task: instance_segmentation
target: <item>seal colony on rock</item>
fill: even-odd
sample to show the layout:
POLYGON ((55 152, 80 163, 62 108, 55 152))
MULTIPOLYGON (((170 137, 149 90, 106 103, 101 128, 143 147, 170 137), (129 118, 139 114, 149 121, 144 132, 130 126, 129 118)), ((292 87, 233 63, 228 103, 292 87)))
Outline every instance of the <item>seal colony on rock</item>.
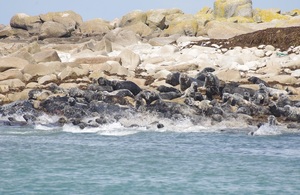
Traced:
POLYGON ((120 123, 126 127, 140 127, 168 128, 164 121, 175 124, 185 120, 190 124, 204 126, 225 126, 232 121, 229 126, 238 125, 257 128, 265 124, 272 124, 275 119, 289 128, 299 128, 300 113, 299 56, 300 52, 299 37, 299 19, 296 12, 290 15, 277 13, 272 14, 286 18, 282 21, 266 22, 264 17, 247 5, 247 14, 241 13, 246 11, 244 6, 236 1, 223 7, 223 0, 221 4, 215 3, 215 10, 204 9, 192 17, 177 9, 130 13, 121 19, 111 22, 96 20, 83 22, 81 16, 71 11, 47 14, 42 16, 28 16, 24 19, 24 14, 16 14, 11 20, 10 26, 0 28, 0 106, 1 124, 13 126, 32 126, 42 124, 43 115, 54 119, 46 125, 55 126, 73 125, 81 129, 98 127, 111 123, 120 123), (55 17, 55 22, 50 22, 45 19, 55 17), (124 123, 130 119, 134 120, 134 124, 124 123), (282 26, 287 28, 265 28, 282 26), (153 19, 153 13, 159 17, 153 19), (147 124, 139 124, 142 120, 147 124))
MULTIPOLYGON (((142 89, 135 83, 131 81, 112 80, 102 77, 97 79, 98 86, 107 87, 107 90, 97 90, 96 86, 85 89, 71 88, 63 95, 56 96, 55 93, 44 100, 40 101, 37 107, 35 105, 42 91, 34 89, 30 91, 28 100, 12 103, 1 107, 0 110, 2 117, 7 117, 7 121, 2 122, 5 125, 14 126, 18 125, 21 126, 39 124, 38 118, 44 114, 60 116, 59 120, 51 124, 59 126, 66 124, 71 124, 77 126, 82 129, 89 127, 98 127, 101 125, 118 121, 123 118, 134 117, 141 113, 158 115, 159 117, 174 118, 188 118, 195 124, 201 124, 201 118, 204 120, 211 119, 211 124, 215 125, 225 120, 234 120, 248 116, 247 120, 238 122, 254 126, 260 126, 263 118, 268 119, 268 124, 271 126, 275 125, 276 117, 283 121, 299 122, 300 118, 300 111, 298 107, 294 107, 290 105, 284 105, 287 101, 286 94, 280 94, 278 99, 273 99, 269 92, 273 88, 268 88, 261 81, 258 85, 260 88, 251 95, 247 91, 242 95, 238 93, 228 93, 235 90, 229 90, 231 84, 222 88, 218 77, 211 71, 204 71, 204 82, 198 80, 199 74, 193 78, 184 73, 170 73, 167 78, 171 78, 175 88, 161 85, 154 90, 142 89), (25 121, 19 121, 11 117, 16 114, 22 114, 25 121), (174 101, 170 100, 171 92, 176 94, 174 101), (201 82, 202 86, 197 85, 201 82), (91 120, 85 121, 86 118, 91 120)), ((164 128, 163 124, 159 123, 156 128, 164 128)), ((53 89, 54 85, 50 85, 48 90, 53 89)))

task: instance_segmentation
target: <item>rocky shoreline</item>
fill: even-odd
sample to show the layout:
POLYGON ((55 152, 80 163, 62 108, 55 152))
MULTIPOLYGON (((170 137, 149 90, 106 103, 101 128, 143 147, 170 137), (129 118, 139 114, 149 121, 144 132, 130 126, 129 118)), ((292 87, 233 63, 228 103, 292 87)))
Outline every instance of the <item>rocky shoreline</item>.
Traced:
MULTIPOLYGON (((272 125, 278 124, 293 129, 299 129, 300 115, 300 40, 299 35, 300 21, 296 11, 287 16, 272 11, 274 17, 285 16, 279 20, 241 23, 245 20, 254 20, 258 15, 240 18, 232 17, 217 19, 211 9, 205 8, 194 16, 187 15, 176 9, 168 10, 152 10, 147 12, 135 11, 124 16, 121 20, 109 22, 99 19, 83 22, 79 15, 71 11, 43 14, 39 16, 28 16, 20 13, 13 16, 9 26, 2 26, 0 30, 0 103, 1 124, 12 126, 34 125, 43 123, 39 118, 45 115, 55 116, 57 120, 48 125, 61 127, 66 124, 71 124, 81 128, 96 127, 106 124, 131 118, 141 119, 147 115, 152 117, 148 124, 158 128, 164 128, 161 118, 173 121, 188 120, 195 125, 226 125, 226 121, 235 121, 237 126, 259 126, 265 123, 272 125), (193 28, 194 19, 197 23, 197 29, 193 28)), ((139 124, 130 123, 126 127, 137 126, 139 124)))

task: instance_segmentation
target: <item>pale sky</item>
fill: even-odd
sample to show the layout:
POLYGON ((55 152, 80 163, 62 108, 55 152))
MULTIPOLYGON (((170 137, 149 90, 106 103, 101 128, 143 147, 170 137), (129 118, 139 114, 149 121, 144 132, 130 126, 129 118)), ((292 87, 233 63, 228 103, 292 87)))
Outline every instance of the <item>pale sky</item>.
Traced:
MULTIPOLYGON (((214 0, 138 0, 74 0, 0 0, 0 24, 9 24, 11 17, 17 13, 25 13, 32 16, 50 12, 72 10, 81 15, 84 21, 96 18, 100 18, 111 21, 115 18, 120 18, 124 15, 134 10, 139 10, 146 11, 152 9, 179 8, 185 13, 194 14, 205 6, 213 8, 213 4, 214 0)), ((297 8, 300 9, 300 0, 253 0, 253 7, 266 9, 269 8, 279 8, 283 11, 289 11, 297 8)))

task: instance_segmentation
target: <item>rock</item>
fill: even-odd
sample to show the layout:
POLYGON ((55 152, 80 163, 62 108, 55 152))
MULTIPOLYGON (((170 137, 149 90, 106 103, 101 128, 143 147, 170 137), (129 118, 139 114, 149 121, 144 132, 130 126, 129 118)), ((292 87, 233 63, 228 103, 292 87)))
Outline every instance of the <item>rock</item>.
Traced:
POLYGON ((78 64, 99 64, 109 61, 120 61, 120 58, 116 57, 112 57, 97 55, 99 56, 89 57, 90 56, 84 57, 80 57, 70 60, 78 64))
POLYGON ((293 60, 288 62, 284 64, 282 64, 283 69, 284 68, 288 68, 292 70, 300 69, 300 59, 296 60, 293 60))
POLYGON ((76 67, 72 68, 68 66, 68 67, 65 68, 62 72, 58 74, 58 77, 60 80, 75 79, 85 76, 87 76, 89 74, 88 70, 76 67))
POLYGON ((231 38, 238 35, 249 33, 253 31, 254 30, 243 25, 235 23, 227 22, 211 21, 210 23, 209 21, 205 27, 207 34, 210 38, 217 39, 226 39, 231 38))
POLYGON ((39 52, 33 55, 33 57, 37 63, 44 62, 59 61, 59 62, 61 61, 56 51, 54 50, 45 50, 40 52, 39 52))
POLYGON ((166 17, 165 10, 151 10, 146 13, 147 15, 147 19, 146 23, 150 28, 154 29, 158 28, 162 30, 165 29, 166 25, 166 17))
POLYGON ((295 77, 288 75, 278 75, 276 76, 268 77, 264 79, 266 82, 271 83, 278 83, 284 85, 292 85, 297 83, 297 79, 295 77))
POLYGON ((194 36, 197 34, 198 30, 198 23, 195 17, 191 15, 183 15, 173 20, 169 25, 169 27, 162 32, 162 36, 168 36, 176 34, 190 36, 194 36))
POLYGON ((0 59, 0 72, 3 72, 10 69, 22 69, 28 64, 30 63, 26 60, 20 58, 14 57, 3 57, 1 58, 0 59))
POLYGON ((273 20, 288 20, 290 17, 286 15, 282 15, 271 10, 267 10, 255 9, 253 12, 253 17, 255 21, 256 22, 260 23, 261 22, 271 22, 273 20))
POLYGON ((1 81, 0 80, 0 85, 6 85, 11 89, 17 89, 24 88, 25 86, 25 84, 19 79, 9 79, 1 81))
POLYGON ((260 57, 261 58, 265 56, 265 52, 263 50, 259 49, 258 49, 254 51, 255 56, 260 57))
POLYGON ((95 50, 93 51, 104 51, 108 53, 112 52, 113 51, 112 49, 112 45, 111 41, 108 40, 104 38, 103 39, 95 44, 93 49, 95 50))
POLYGON ((70 63, 66 63, 66 64, 59 62, 44 62, 46 63, 34 64, 30 64, 26 65, 22 71, 25 74, 23 75, 28 74, 34 77, 39 76, 49 75, 55 73, 60 72, 64 69, 67 64, 71 64, 70 63))
POLYGON ((240 71, 236 70, 229 69, 227 70, 220 70, 216 71, 215 75, 221 80, 226 82, 237 81, 241 80, 241 76, 240 71))
POLYGON ((81 33, 85 35, 103 35, 105 34, 112 29, 112 27, 108 22, 101 19, 92 19, 94 20, 90 20, 83 22, 83 23, 79 28, 81 33))
POLYGON ((150 39, 150 40, 147 42, 153 46, 162 46, 170 44, 175 43, 178 38, 181 36, 177 34, 174 35, 171 35, 167 37, 158 37, 150 39))
POLYGON ((5 93, 9 92, 9 86, 7 85, 0 85, 0 93, 5 93))
POLYGON ((69 31, 63 24, 56 22, 49 21, 42 24, 39 36, 39 39, 54 38, 66 37, 70 36, 70 32, 69 31))
POLYGON ((132 71, 130 71, 126 68, 120 65, 120 63, 115 61, 110 61, 106 62, 107 66, 108 64, 110 68, 108 71, 109 74, 115 74, 121 76, 133 76, 134 74, 134 72, 132 71))
POLYGON ((24 100, 28 99, 28 92, 32 89, 24 89, 23 91, 19 92, 15 92, 7 95, 8 100, 9 102, 13 102, 17 101, 24 100))
POLYGON ((104 37, 106 38, 113 43, 113 48, 114 50, 114 45, 119 45, 125 47, 127 47, 131 45, 136 44, 140 41, 141 41, 141 38, 134 32, 130 30, 124 29, 116 29, 115 31, 111 31, 104 37))
POLYGON ((293 72, 292 70, 291 76, 296 77, 294 78, 299 78, 300 76, 300 70, 294 70, 293 72))
POLYGON ((63 12, 51 12, 44 14, 39 15, 39 16, 43 22, 56 22, 61 24, 65 26, 67 30, 67 31, 71 32, 76 30, 83 22, 82 17, 78 14, 72 11, 65 11, 63 12))
POLYGON ((33 57, 30 53, 25 50, 21 50, 23 49, 20 50, 16 52, 9 56, 14 57, 16 57, 27 60, 29 63, 36 63, 35 59, 33 57))
POLYGON ((20 28, 28 31, 32 34, 36 34, 38 33, 41 26, 42 22, 38 16, 30 16, 26 14, 22 13, 18 13, 11 18, 10 22, 10 26, 13 28, 20 28))
POLYGON ((22 72, 18 69, 10 69, 3 72, 0 72, 0 81, 10 79, 18 79, 23 80, 23 76, 22 72))
POLYGON ((144 23, 140 22, 137 22, 137 23, 124 27, 124 29, 132 31, 137 34, 141 36, 141 37, 145 37, 151 35, 153 32, 153 30, 148 26, 144 23))
POLYGON ((122 66, 130 70, 130 71, 134 71, 141 62, 140 57, 139 55, 135 53, 128 49, 124 49, 119 55, 120 59, 121 57, 121 62, 122 66))
POLYGON ((252 17, 252 0, 216 0, 214 4, 214 13, 215 17, 220 18, 227 18, 237 16, 248 17, 252 17))
POLYGON ((38 83, 38 84, 42 85, 46 85, 45 84, 57 81, 57 76, 54 74, 49 74, 51 75, 46 75, 41 77, 37 79, 38 83))
POLYGON ((137 11, 133 11, 123 16, 120 22, 120 27, 124 27, 127 26, 140 22, 145 23, 147 19, 147 14, 139 10, 135 10, 137 11))

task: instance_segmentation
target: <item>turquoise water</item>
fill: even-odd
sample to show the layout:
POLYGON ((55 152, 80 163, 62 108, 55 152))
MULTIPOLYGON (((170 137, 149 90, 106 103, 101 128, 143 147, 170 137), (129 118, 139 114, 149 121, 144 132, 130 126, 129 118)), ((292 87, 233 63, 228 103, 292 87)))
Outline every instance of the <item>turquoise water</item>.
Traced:
POLYGON ((221 132, 151 131, 137 130, 131 134, 103 135, 96 133, 76 133, 66 132, 59 129, 55 130, 40 130, 21 128, 12 128, 8 129, 1 127, 0 132, 0 194, 116 194, 236 194, 300 194, 300 134, 296 133, 271 136, 249 136, 244 132, 232 133, 221 132))

